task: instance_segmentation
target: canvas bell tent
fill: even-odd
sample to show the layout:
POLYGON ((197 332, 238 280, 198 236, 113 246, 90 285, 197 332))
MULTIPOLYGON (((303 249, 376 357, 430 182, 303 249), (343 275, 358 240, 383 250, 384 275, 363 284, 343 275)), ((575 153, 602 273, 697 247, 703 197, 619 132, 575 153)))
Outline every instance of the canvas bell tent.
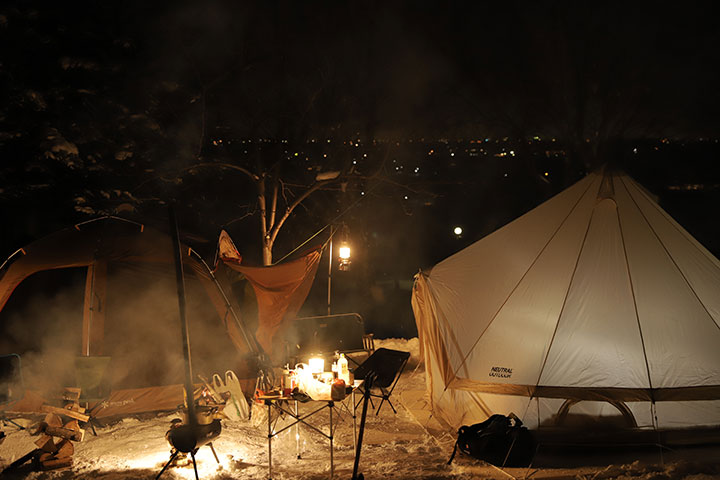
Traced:
MULTIPOLYGON (((26 388, 40 391, 83 383, 82 372, 97 376, 97 369, 87 369, 88 364, 101 365, 103 385, 114 394, 106 404, 125 408, 110 408, 105 415, 172 408, 182 401, 181 392, 184 371, 172 240, 168 235, 134 222, 109 217, 74 226, 38 240, 18 251, 0 270, 0 352, 21 354, 26 388)), ((307 293, 302 287, 312 280, 320 256, 316 252, 279 266, 261 269, 235 264, 231 267, 243 273, 258 294, 258 325, 247 326, 232 296, 227 267, 221 261, 213 271, 188 247, 181 246, 185 277, 186 304, 193 372, 207 376, 230 369, 257 375, 256 358, 271 353, 273 337, 287 319, 293 317, 307 293)))
POLYGON ((651 195, 627 175, 598 172, 588 176, 516 220, 416 276, 412 300, 426 368, 427 383, 433 414, 453 428, 482 421, 494 413, 517 413, 530 428, 569 426, 576 420, 591 420, 594 425, 627 427, 636 431, 720 426, 720 262, 657 205, 651 195))

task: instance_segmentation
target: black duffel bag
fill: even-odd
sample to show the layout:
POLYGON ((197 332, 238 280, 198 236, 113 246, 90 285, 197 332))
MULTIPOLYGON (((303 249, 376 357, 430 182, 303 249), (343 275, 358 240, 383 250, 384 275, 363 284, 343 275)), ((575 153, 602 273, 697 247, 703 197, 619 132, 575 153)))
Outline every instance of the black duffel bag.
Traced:
POLYGON ((522 467, 530 465, 536 449, 536 443, 532 434, 512 412, 509 416, 497 414, 493 415, 483 422, 469 426, 462 426, 458 431, 458 437, 451 457, 448 464, 454 459, 457 449, 470 456, 500 467, 522 467))

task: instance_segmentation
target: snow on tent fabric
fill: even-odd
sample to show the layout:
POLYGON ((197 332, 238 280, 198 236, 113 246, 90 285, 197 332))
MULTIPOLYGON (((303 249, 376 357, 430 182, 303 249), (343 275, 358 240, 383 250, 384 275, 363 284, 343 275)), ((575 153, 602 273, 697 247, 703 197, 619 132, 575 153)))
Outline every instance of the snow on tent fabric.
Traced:
POLYGON ((593 173, 509 224, 416 276, 412 302, 426 367, 427 385, 434 413, 454 429, 483 420, 494 413, 516 412, 530 428, 560 425, 570 411, 597 419, 617 417, 624 426, 653 429, 720 426, 720 262, 667 214, 642 187, 625 174, 593 173))

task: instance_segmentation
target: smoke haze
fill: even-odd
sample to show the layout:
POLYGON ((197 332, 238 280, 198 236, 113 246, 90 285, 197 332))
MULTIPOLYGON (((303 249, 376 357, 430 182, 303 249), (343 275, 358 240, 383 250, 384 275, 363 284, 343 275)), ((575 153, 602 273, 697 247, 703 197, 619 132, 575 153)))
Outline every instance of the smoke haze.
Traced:
MULTIPOLYGON (((111 357, 105 381, 112 389, 133 388, 183 383, 184 370, 178 302, 175 279, 170 265, 152 266, 111 265, 108 274, 108 282, 103 355, 111 357)), ((40 272, 21 284, 0 316, 2 335, 0 339, 0 353, 18 353, 21 357, 25 388, 49 392, 76 385, 75 360, 81 354, 84 284, 84 269, 63 272, 40 272), (42 286, 49 286, 54 293, 47 293, 42 286)), ((198 373, 209 378, 214 373, 223 373, 228 369, 239 370, 242 361, 227 335, 223 323, 198 280, 187 274, 186 283, 187 313, 193 366, 194 382, 198 382, 198 373)))

